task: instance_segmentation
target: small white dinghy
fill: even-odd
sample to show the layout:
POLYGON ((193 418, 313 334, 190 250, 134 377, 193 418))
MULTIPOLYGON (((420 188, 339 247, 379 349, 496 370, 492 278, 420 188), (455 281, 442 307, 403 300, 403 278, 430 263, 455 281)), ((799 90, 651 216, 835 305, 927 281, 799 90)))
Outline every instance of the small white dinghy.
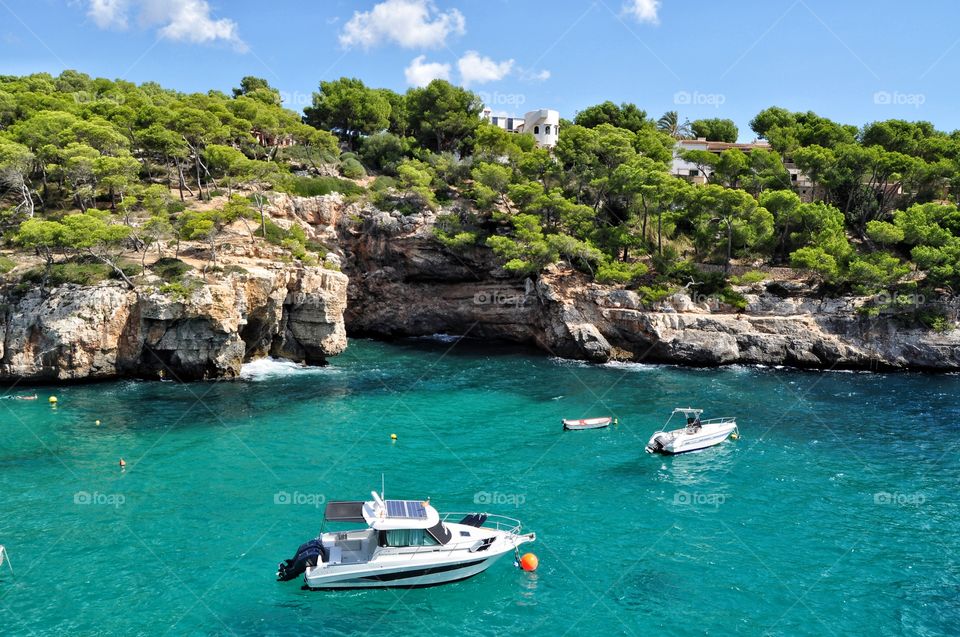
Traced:
POLYGON ((730 437, 739 438, 738 426, 734 417, 729 417, 701 420, 702 409, 695 409, 689 408, 675 408, 664 427, 653 435, 647 444, 645 449, 647 453, 659 453, 671 455, 694 451, 710 447, 718 444, 730 437), (686 424, 684 428, 668 431, 667 428, 674 415, 682 413, 686 420, 686 424))
POLYGON ((613 420, 613 417, 600 417, 598 418, 592 418, 575 420, 563 419, 563 426, 564 430, 580 430, 606 428, 610 425, 613 420))

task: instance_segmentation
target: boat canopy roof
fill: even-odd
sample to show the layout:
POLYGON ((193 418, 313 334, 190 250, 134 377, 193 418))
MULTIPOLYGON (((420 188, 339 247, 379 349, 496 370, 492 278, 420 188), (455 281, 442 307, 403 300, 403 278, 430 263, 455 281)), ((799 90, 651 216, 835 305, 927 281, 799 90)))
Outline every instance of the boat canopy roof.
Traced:
POLYGON ((360 501, 332 501, 327 503, 324 516, 326 521, 341 522, 362 523, 366 522, 363 513, 364 502, 360 501))
POLYGON ((704 409, 686 408, 682 408, 678 407, 673 410, 672 414, 681 413, 687 416, 699 416, 703 413, 704 409))
POLYGON ((377 493, 372 492, 373 500, 363 503, 362 512, 363 518, 370 527, 376 530, 429 529, 440 523, 440 515, 427 501, 411 500, 383 500, 377 493))

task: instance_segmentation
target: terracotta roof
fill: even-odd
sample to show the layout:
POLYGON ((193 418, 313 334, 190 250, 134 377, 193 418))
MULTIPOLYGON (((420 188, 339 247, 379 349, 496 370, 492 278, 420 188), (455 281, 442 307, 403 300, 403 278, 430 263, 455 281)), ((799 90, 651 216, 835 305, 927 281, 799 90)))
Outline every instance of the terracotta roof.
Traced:
POLYGON ((735 148, 747 152, 757 149, 767 150, 771 149, 770 143, 764 142, 738 143, 720 142, 722 141, 708 141, 704 139, 688 139, 686 140, 679 140, 678 145, 683 146, 693 145, 700 146, 706 146, 706 150, 713 152, 722 152, 722 151, 735 148))

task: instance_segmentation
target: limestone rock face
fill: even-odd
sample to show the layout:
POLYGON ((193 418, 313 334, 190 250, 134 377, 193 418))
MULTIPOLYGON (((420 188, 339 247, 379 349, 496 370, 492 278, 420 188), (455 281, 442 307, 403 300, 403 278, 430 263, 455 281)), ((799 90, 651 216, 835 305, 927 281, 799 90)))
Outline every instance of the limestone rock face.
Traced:
POLYGON ((346 349, 346 336, 343 321, 347 282, 344 274, 316 267, 291 268, 278 270, 254 268, 247 274, 233 274, 204 285, 184 299, 157 292, 130 291, 117 284, 105 283, 94 286, 64 286, 45 293, 34 289, 19 297, 10 291, 4 300, 5 310, 0 328, 3 346, 0 355, 0 379, 63 380, 110 378, 121 376, 163 377, 187 380, 236 377, 244 360, 270 354, 318 364, 346 349))
POLYGON ((223 246, 223 254, 242 260, 245 272, 217 276, 183 298, 161 293, 147 285, 134 292, 111 282, 86 287, 66 286, 47 291, 10 289, 0 294, 0 380, 77 380, 127 376, 186 380, 235 377, 246 360, 271 355, 317 365, 347 348, 347 333, 390 338, 442 333, 531 344, 554 356, 599 362, 621 360, 703 365, 750 364, 876 369, 905 368, 960 370, 960 330, 955 329, 960 300, 946 304, 954 329, 942 332, 907 326, 895 317, 862 312, 864 297, 815 298, 801 281, 744 287, 747 304, 743 311, 681 291, 656 303, 645 303, 636 292, 594 283, 565 265, 551 266, 535 278, 518 279, 505 273, 488 249, 477 246, 451 252, 434 239, 438 215, 463 212, 455 207, 412 214, 378 210, 369 203, 350 202, 337 193, 311 198, 274 194, 268 212, 283 228, 298 224, 310 238, 327 246, 326 268, 289 263, 282 248, 262 242, 223 246))
POLYGON ((364 217, 362 228, 340 229, 340 244, 346 253, 345 268, 350 276, 346 322, 350 332, 386 337, 415 336, 444 333, 528 343, 557 356, 600 362, 613 359, 700 365, 750 364, 877 369, 901 368, 960 369, 960 329, 941 333, 917 327, 904 327, 891 316, 866 317, 858 311, 866 299, 855 297, 821 299, 805 296, 802 284, 747 290, 747 307, 741 312, 714 302, 697 302, 683 291, 647 307, 635 292, 591 283, 567 267, 551 266, 534 281, 508 278, 483 248, 453 254, 432 239, 433 213, 409 216, 380 212, 364 217))

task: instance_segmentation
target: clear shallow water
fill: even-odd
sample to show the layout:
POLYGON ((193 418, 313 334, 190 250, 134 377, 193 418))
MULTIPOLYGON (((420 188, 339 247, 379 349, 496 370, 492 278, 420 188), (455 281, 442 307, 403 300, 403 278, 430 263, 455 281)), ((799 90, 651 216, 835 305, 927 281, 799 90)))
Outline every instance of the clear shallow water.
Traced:
POLYGON ((645 634, 700 635, 947 635, 960 633, 960 521, 956 494, 960 476, 960 376, 821 373, 749 368, 702 370, 632 365, 591 366, 508 350, 420 340, 390 345, 358 340, 328 368, 305 370, 283 363, 257 362, 239 382, 195 384, 125 382, 58 388, 59 406, 51 410, 44 388, 37 402, 0 399, 0 542, 9 549, 16 575, 0 570, 0 634, 340 635, 645 634), (539 571, 523 574, 505 558, 484 574, 462 583, 429 589, 311 593, 273 579, 276 564, 319 529, 323 499, 364 498, 384 473, 388 497, 430 498, 441 511, 487 510, 517 517, 538 534, 539 571), (738 415, 743 438, 706 452, 671 458, 647 456, 642 447, 675 405, 707 407, 708 416, 738 415), (621 424, 608 430, 562 433, 560 418, 616 414, 621 424))

